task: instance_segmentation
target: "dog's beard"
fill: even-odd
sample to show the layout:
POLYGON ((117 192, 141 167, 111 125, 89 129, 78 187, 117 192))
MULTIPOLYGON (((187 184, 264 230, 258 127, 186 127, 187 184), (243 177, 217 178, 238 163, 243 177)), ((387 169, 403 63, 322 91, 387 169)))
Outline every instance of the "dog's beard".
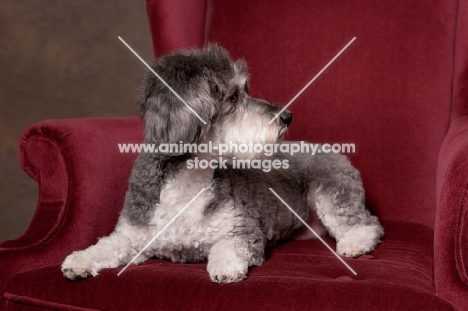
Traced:
POLYGON ((227 157, 233 157, 246 160, 259 159, 264 157, 262 152, 256 152, 251 149, 262 149, 267 144, 273 144, 281 142, 284 136, 287 131, 287 127, 279 125, 276 120, 268 125, 269 120, 268 115, 260 115, 253 113, 246 113, 242 114, 231 114, 221 118, 216 126, 213 126, 212 131, 207 137, 211 142, 215 149, 221 151, 222 145, 230 147, 228 151, 222 154, 227 157), (249 151, 244 151, 247 146, 249 151))

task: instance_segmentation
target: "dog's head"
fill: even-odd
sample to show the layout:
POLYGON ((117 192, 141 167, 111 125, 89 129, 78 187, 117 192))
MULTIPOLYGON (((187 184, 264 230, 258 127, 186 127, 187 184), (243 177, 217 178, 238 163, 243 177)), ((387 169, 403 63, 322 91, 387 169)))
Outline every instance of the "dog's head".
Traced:
POLYGON ((271 104, 264 100, 250 98, 249 92, 247 64, 243 60, 233 61, 226 50, 215 44, 210 44, 206 48, 173 52, 160 58, 152 67, 157 74, 178 94, 177 96, 151 72, 146 75, 139 100, 140 109, 145 125, 145 142, 159 144, 166 143, 203 143, 211 139, 214 143, 226 143, 230 142, 239 143, 247 142, 262 143, 271 143, 280 140, 284 135, 292 119, 290 111, 283 111, 273 122, 269 123, 281 110, 281 106, 271 104), (179 95, 185 102, 179 100, 179 95))

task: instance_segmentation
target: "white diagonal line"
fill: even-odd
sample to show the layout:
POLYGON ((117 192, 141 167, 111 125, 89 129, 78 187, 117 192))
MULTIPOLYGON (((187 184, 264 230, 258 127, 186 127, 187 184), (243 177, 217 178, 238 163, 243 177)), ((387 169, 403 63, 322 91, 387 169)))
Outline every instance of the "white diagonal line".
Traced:
POLYGON ((320 72, 316 74, 308 84, 292 99, 291 99, 289 103, 283 107, 283 109, 279 112, 270 120, 268 124, 270 124, 282 113, 287 109, 287 107, 291 105, 293 101, 297 99, 317 78, 338 58, 351 44, 356 38, 355 36, 345 47, 341 49, 341 50, 320 72))
POLYGON ((206 190, 206 188, 202 188, 192 200, 186 204, 186 206, 177 213, 172 220, 167 223, 145 246, 138 254, 134 256, 134 258, 116 275, 119 276, 141 255, 158 237, 180 216, 195 200, 198 196, 202 194, 202 192, 206 190))
POLYGON ((206 125, 207 124, 195 111, 195 110, 190 107, 177 93, 155 72, 153 68, 146 63, 126 42, 119 36, 118 35, 118 39, 136 56, 153 74, 171 91, 181 102, 185 104, 190 111, 201 121, 206 125))
POLYGON ((357 273, 339 256, 314 230, 288 205, 272 188, 268 188, 291 212, 312 232, 335 256, 355 275, 357 275, 357 273))

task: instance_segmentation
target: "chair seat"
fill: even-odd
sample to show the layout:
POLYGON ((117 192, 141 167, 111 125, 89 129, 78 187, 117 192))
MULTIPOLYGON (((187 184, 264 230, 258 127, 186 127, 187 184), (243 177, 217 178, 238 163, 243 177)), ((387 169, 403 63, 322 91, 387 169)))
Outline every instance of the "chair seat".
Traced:
MULTIPOLYGON (((261 267, 250 268, 247 280, 238 283, 221 285, 210 281, 206 269, 206 264, 179 264, 161 260, 151 260, 138 266, 130 266, 121 276, 116 276, 120 269, 103 270, 98 276, 84 281, 70 282, 62 276, 59 265, 49 266, 14 275, 8 280, 6 294, 8 310, 34 310, 38 307, 62 310, 86 310, 86 308, 104 310, 177 310, 184 309, 207 310, 262 310, 309 310, 313 309, 330 310, 396 310, 454 310, 435 293, 433 279, 433 229, 423 225, 404 222, 383 222, 386 233, 385 239, 374 253, 355 259, 346 259, 347 263, 357 272, 357 277, 352 274, 317 240, 287 242, 272 249, 267 255, 267 259, 261 267)), ((327 238, 327 243, 334 248, 334 240, 327 238)))

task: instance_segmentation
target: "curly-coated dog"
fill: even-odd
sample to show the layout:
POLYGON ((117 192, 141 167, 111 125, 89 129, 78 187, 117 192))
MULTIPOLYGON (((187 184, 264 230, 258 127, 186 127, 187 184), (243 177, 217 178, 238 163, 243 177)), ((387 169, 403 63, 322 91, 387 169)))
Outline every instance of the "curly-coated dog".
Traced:
MULTIPOLYGON (((114 232, 87 249, 74 252, 67 257, 61 267, 64 276, 72 280, 95 276, 103 269, 122 266, 130 262, 156 234, 160 235, 133 263, 138 264, 152 257, 161 258, 183 263, 207 261, 207 269, 211 280, 221 283, 236 282, 246 278, 249 266, 260 266, 265 260, 265 248, 290 237, 302 227, 301 222, 269 191, 270 187, 303 218, 313 225, 319 222, 337 241, 337 254, 348 257, 353 257, 373 251, 384 234, 377 218, 365 209, 363 185, 359 173, 343 154, 321 153, 313 156, 307 153, 290 154, 279 152, 269 155, 232 150, 226 163, 220 160, 217 166, 195 167, 204 160, 214 162, 216 152, 172 150, 166 152, 140 153, 134 164, 124 205, 114 232), (271 170, 235 166, 240 159, 273 163, 271 170), (161 233, 160 232, 203 188, 207 188, 161 233)), ((144 81, 139 101, 144 125, 144 142, 155 146, 210 143, 215 151, 222 144, 273 144, 282 140, 292 120, 292 114, 279 106, 249 96, 247 64, 242 60, 233 61, 227 51, 215 44, 210 44, 206 48, 173 52, 157 60, 153 68, 185 102, 176 97, 153 73, 149 72, 144 81)))

